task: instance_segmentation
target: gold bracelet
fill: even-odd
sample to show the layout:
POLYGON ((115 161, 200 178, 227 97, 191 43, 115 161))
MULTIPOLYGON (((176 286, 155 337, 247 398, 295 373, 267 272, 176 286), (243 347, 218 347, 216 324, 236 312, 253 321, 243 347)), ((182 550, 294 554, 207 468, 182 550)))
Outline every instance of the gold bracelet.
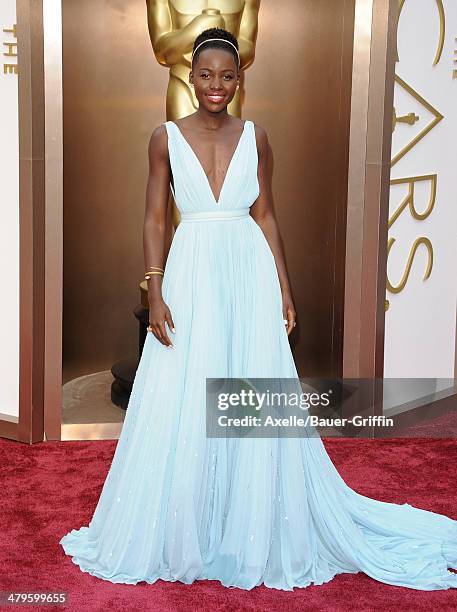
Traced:
POLYGON ((149 280, 151 275, 156 274, 162 275, 163 277, 164 273, 162 272, 157 271, 154 271, 146 273, 145 278, 145 279, 149 280))
POLYGON ((160 267, 152 266, 150 266, 146 269, 148 270, 155 269, 164 271, 164 269, 160 267))

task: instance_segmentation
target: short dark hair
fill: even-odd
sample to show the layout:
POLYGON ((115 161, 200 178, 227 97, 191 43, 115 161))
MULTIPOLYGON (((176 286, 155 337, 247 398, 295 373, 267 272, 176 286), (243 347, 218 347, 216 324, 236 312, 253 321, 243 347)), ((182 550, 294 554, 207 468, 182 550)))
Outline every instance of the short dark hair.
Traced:
POLYGON ((222 28, 210 28, 203 31, 194 41, 193 50, 201 43, 209 39, 216 38, 221 40, 212 40, 198 48, 198 49, 193 57, 192 67, 197 60, 200 53, 202 51, 209 48, 218 48, 231 52, 234 58, 237 68, 239 68, 238 63, 238 57, 237 53, 230 43, 229 45, 223 41, 228 41, 234 45, 238 49, 239 47, 237 39, 228 31, 222 28))

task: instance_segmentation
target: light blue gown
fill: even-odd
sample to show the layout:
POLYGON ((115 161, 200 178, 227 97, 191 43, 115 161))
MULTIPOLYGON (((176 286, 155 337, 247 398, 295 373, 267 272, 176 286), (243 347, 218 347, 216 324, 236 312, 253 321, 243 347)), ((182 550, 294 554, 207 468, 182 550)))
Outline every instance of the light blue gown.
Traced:
POLYGON ((381 582, 422 590, 457 588, 457 575, 447 569, 457 567, 457 520, 410 506, 377 501, 354 492, 340 477, 319 437, 287 438, 207 438, 205 419, 206 377, 298 377, 283 319, 281 292, 274 258, 263 233, 248 211, 259 195, 254 122, 247 120, 232 158, 217 202, 198 158, 174 122, 166 122, 175 200, 181 214, 166 263, 161 292, 173 316, 176 333, 167 332, 175 347, 169 349, 148 333, 135 379, 121 435, 90 525, 71 530, 59 542, 81 570, 114 583, 153 583, 158 579, 188 583, 203 579, 218 580, 224 585, 248 589, 260 585, 285 590, 328 582, 337 574, 362 572, 381 582))

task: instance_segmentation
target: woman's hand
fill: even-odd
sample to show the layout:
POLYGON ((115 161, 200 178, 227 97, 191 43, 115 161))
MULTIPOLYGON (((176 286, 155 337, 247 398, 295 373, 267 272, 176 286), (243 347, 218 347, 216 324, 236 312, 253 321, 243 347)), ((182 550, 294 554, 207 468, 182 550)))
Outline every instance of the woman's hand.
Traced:
POLYGON ((296 324, 296 313, 292 299, 289 293, 283 296, 283 310, 284 324, 287 325, 287 334, 289 335, 291 331, 292 331, 296 324))
POLYGON ((149 320, 150 330, 159 341, 166 346, 172 348, 173 345, 167 334, 165 326, 165 322, 167 322, 169 327, 174 334, 175 332, 174 325, 170 310, 162 298, 151 300, 149 300, 149 320))

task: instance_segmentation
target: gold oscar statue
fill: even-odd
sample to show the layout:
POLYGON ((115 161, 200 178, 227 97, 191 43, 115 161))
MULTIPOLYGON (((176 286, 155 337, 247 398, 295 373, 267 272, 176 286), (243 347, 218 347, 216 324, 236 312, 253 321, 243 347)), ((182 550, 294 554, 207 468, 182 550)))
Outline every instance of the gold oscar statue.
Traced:
MULTIPOLYGON (((146 0, 147 5, 148 27, 154 54, 160 64, 170 68, 170 75, 166 99, 166 112, 167 120, 175 120, 191 114, 199 107, 193 90, 189 85, 189 74, 191 67, 191 57, 194 40, 204 30, 215 27, 223 28, 232 33, 238 39, 241 70, 239 84, 239 88, 227 109, 230 114, 240 117, 244 88, 244 71, 254 61, 258 24, 259 0, 167 0, 146 0)), ((175 229, 181 218, 174 202, 172 202, 172 221, 175 229)))

